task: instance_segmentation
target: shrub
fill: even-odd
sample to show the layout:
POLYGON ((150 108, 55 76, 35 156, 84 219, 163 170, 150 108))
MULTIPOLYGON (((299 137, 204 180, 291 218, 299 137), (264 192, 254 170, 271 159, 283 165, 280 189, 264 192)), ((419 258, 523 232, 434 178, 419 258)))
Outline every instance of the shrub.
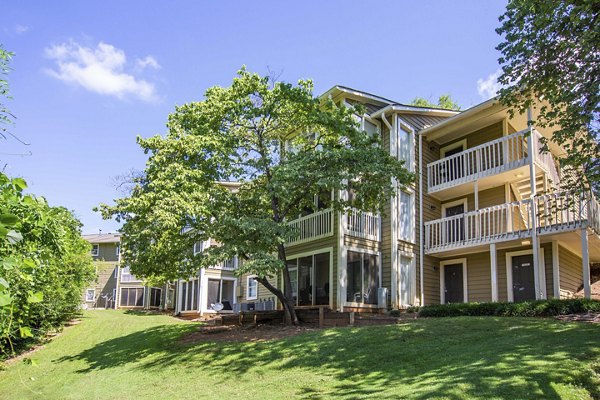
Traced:
POLYGON ((421 307, 418 312, 419 317, 445 317, 468 316, 501 316, 524 317, 547 317, 561 315, 591 312, 600 312, 600 301, 596 300, 580 299, 553 299, 549 300, 540 300, 515 303, 501 302, 477 303, 459 303, 439 305, 429 305, 421 307))

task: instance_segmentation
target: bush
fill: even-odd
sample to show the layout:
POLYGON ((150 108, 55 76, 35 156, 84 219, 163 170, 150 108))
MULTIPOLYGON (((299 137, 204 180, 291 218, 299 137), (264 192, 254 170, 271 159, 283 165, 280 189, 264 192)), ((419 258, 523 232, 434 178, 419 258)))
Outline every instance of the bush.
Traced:
POLYGON ((419 308, 418 313, 419 317, 445 317, 468 316, 500 316, 523 317, 548 317, 560 315, 573 314, 592 312, 600 312, 600 301, 596 300, 580 299, 552 299, 514 303, 502 302, 494 303, 461 303, 438 305, 429 305, 419 308))

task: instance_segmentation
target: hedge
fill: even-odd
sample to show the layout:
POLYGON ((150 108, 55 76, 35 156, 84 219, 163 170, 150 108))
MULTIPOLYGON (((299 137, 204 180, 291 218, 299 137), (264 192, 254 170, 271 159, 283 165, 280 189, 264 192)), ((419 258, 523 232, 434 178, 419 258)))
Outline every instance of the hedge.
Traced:
POLYGON ((600 300, 576 299, 552 299, 550 300, 540 300, 515 303, 503 302, 475 303, 458 303, 438 305, 429 305, 418 308, 413 308, 409 311, 418 312, 418 317, 445 317, 468 316, 498 316, 521 317, 547 317, 570 314, 578 314, 592 312, 600 312, 600 300))

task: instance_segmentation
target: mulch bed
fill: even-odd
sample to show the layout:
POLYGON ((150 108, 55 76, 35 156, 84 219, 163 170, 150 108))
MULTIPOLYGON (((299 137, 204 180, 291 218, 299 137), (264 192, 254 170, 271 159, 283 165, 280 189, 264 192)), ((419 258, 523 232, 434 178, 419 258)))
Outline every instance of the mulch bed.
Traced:
POLYGON ((582 322, 596 324, 600 324, 600 313, 588 313, 584 314, 571 314, 559 316, 555 317, 561 321, 570 322, 582 322))
POLYGON ((317 330, 318 328, 311 325, 293 326, 289 326, 282 324, 259 324, 257 325, 246 325, 240 326, 234 325, 200 326, 198 330, 185 335, 179 342, 184 344, 202 342, 254 342, 265 341, 284 338, 294 336, 303 333, 317 330))

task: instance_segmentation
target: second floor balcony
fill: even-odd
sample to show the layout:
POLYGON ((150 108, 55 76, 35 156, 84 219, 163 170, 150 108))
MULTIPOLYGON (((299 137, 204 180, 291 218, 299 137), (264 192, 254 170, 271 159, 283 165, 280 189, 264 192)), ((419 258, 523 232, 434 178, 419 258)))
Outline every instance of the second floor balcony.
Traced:
POLYGON ((493 182, 505 182, 514 180, 515 178, 529 175, 529 165, 532 156, 537 169, 543 170, 554 183, 559 183, 559 176, 551 153, 540 154, 539 149, 541 145, 541 134, 534 130, 531 138, 529 138, 529 130, 525 130, 476 146, 428 164, 427 171, 428 193, 434 195, 442 193, 448 198, 465 192, 466 186, 478 181, 480 188, 493 182))
POLYGON ((540 236, 572 231, 583 228, 588 228, 599 234, 600 230, 600 207, 597 201, 591 193, 577 195, 567 192, 558 192, 542 195, 529 199, 502 204, 424 223, 425 233, 425 254, 433 254, 448 251, 465 249, 482 245, 529 238, 532 236, 534 217, 537 234, 540 236))

